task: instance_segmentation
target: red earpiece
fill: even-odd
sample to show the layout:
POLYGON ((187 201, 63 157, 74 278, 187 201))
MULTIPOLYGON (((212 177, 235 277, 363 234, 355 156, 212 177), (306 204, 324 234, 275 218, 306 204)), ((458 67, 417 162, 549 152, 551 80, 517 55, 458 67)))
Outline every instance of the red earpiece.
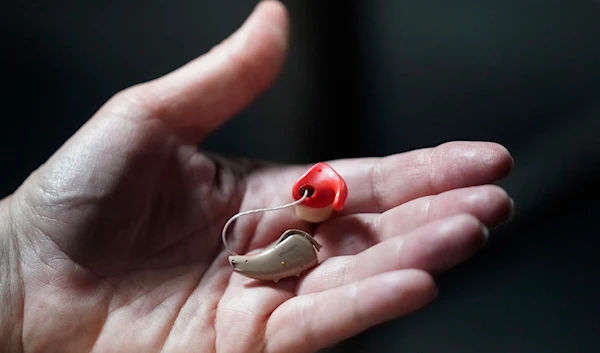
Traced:
POLYGON ((292 195, 295 200, 299 200, 307 190, 309 195, 300 205, 305 211, 300 214, 297 212, 298 216, 308 221, 319 222, 329 217, 330 209, 340 211, 344 206, 348 193, 346 184, 343 178, 331 167, 325 163, 321 162, 316 164, 297 180, 292 189, 292 195), (311 216, 306 215, 307 212, 311 213, 311 216), (319 213, 319 216, 315 216, 315 212, 319 213), (321 209, 325 211, 316 212, 321 209), (308 208, 314 210, 306 210, 308 208))

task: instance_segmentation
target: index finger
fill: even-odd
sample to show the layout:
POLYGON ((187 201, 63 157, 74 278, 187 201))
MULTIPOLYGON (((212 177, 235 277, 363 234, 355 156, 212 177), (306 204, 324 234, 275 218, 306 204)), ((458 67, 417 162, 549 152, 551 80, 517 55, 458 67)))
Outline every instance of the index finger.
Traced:
MULTIPOLYGON (((456 141, 442 144, 432 148, 425 148, 383 157, 346 159, 327 162, 346 180, 348 188, 348 197, 344 208, 338 215, 358 213, 381 213, 407 202, 420 197, 434 195, 454 189, 493 183, 507 176, 513 168, 513 159, 508 150, 500 144, 489 142, 456 141)), ((288 184, 292 185, 293 180, 288 184)))

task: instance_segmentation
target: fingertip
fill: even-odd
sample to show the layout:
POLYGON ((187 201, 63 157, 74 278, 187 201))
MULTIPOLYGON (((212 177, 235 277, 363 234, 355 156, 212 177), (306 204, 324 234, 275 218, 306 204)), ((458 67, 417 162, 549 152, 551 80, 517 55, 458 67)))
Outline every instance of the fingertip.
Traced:
POLYGON ((454 141, 441 144, 433 149, 430 156, 430 182, 438 193, 455 188, 487 184, 503 178, 510 174, 514 164, 513 158, 506 147, 500 144, 493 142, 469 141, 454 141))
POLYGON ((286 7, 280 0, 261 0, 255 7, 252 13, 248 18, 245 24, 252 23, 253 21, 257 21, 262 25, 269 25, 273 29, 275 34, 279 36, 279 43, 285 47, 287 44, 287 38, 289 26, 289 15, 286 7))
MULTIPOLYGON (((260 0, 244 22, 233 34, 217 45, 211 51, 212 53, 219 52, 228 59, 235 58, 231 65, 241 65, 243 70, 254 71, 261 67, 270 69, 258 69, 267 75, 249 75, 252 81, 259 80, 257 91, 261 91, 270 84, 278 73, 284 60, 288 42, 289 18, 286 7, 278 0, 260 0)), ((222 60, 221 56, 217 62, 222 60)))
POLYGON ((483 241, 483 245, 487 244, 489 241, 490 235, 489 228, 483 224, 482 225, 483 241))
POLYGON ((470 214, 459 214, 440 221, 440 235, 445 238, 449 239, 454 244, 453 249, 458 252, 464 254, 460 257, 466 257, 475 252, 485 245, 489 238, 489 231, 486 225, 481 222, 478 218, 470 214))
POLYGON ((418 269, 408 269, 402 271, 406 281, 411 283, 411 287, 414 291, 414 298, 422 298, 422 303, 415 306, 417 307, 425 305, 437 297, 438 293, 438 288, 435 282, 433 275, 428 272, 424 270, 418 269))
POLYGON ((458 147, 464 151, 467 150, 476 150, 478 157, 484 157, 484 160, 495 165, 502 166, 506 170, 510 170, 514 164, 514 160, 509 150, 503 145, 499 143, 490 141, 482 141, 464 142, 459 142, 458 147))
POLYGON ((440 224, 442 234, 457 233, 469 233, 481 228, 481 223, 477 217, 469 213, 460 213, 440 220, 439 224, 440 224))
POLYGON ((196 142, 201 141, 204 137, 254 101, 274 83, 280 73, 285 61, 288 41, 289 21, 286 8, 280 1, 270 0, 262 0, 255 7, 252 12, 237 30, 206 53, 170 73, 144 84, 142 89, 136 88, 134 96, 137 101, 142 101, 152 117, 165 121, 179 133, 196 142))
POLYGON ((286 22, 283 23, 285 26, 289 20, 288 12, 286 6, 279 0, 260 0, 256 6, 256 9, 265 9, 274 13, 282 20, 286 22))
POLYGON ((470 149, 474 148, 477 152, 477 158, 487 170, 491 171, 491 175, 493 175, 494 179, 499 179, 508 175, 514 167, 514 159, 509 150, 503 145, 497 142, 485 141, 480 142, 466 142, 469 146, 461 145, 462 148, 470 149))
POLYGON ((516 210, 515 209, 515 202, 513 198, 510 198, 509 203, 510 201, 510 209, 509 214, 507 218, 507 221, 509 221, 513 219, 515 215, 516 210))
POLYGON ((502 188, 498 186, 494 186, 494 188, 498 189, 501 194, 501 199, 500 203, 497 208, 498 212, 497 216, 498 218, 492 223, 488 224, 489 227, 494 227, 502 224, 509 221, 513 218, 515 210, 515 206, 514 199, 509 195, 507 191, 502 188))
POLYGON ((508 148, 501 144, 493 142, 488 142, 489 147, 493 151, 494 155, 495 163, 498 166, 500 174, 503 176, 510 174, 514 168, 515 163, 514 158, 508 149, 508 148))
POLYGON ((496 227, 505 224, 513 219, 515 214, 515 202, 513 198, 505 192, 505 199, 503 199, 502 204, 496 207, 497 211, 493 222, 486 222, 489 227, 496 227))
POLYGON ((480 220, 484 223, 486 227, 495 227, 510 219, 514 206, 514 202, 506 190, 496 185, 491 184, 475 188, 470 201, 477 205, 478 209, 477 215, 480 220))

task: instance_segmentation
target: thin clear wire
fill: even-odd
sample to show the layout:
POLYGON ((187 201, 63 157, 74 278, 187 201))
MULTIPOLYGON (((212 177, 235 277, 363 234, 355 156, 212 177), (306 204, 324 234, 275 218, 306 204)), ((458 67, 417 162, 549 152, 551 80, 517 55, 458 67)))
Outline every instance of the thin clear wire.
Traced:
POLYGON ((284 209, 287 208, 292 207, 301 203, 308 197, 309 191, 304 189, 304 193, 302 197, 294 202, 279 206, 257 209, 241 212, 231 217, 226 223, 223 228, 222 233, 222 240, 225 247, 232 256, 238 256, 238 254, 231 249, 227 242, 226 238, 228 229, 231 223, 233 223, 237 218, 254 213, 265 212, 284 209))

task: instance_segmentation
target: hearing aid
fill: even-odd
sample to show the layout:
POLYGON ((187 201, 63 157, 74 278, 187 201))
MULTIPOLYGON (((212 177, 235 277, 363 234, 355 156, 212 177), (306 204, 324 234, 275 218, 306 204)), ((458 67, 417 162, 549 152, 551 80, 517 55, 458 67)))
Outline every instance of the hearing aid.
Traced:
POLYGON ((283 278, 294 276, 300 277, 303 272, 310 268, 314 267, 318 262, 317 252, 322 247, 309 233, 296 229, 289 229, 283 233, 279 239, 264 250, 255 255, 246 255, 230 256, 229 259, 231 265, 235 271, 249 277, 260 280, 272 280, 276 283, 283 278))
POLYGON ((296 200, 300 199, 306 190, 309 196, 305 201, 295 206, 296 215, 301 219, 313 223, 319 223, 325 221, 332 215, 333 211, 339 211, 343 208, 347 195, 347 187, 343 178, 331 167, 325 163, 321 162, 316 164, 297 180, 293 188, 293 196, 296 200))
POLYGON ((229 262, 235 273, 258 280, 277 282, 282 279, 294 276, 299 277, 305 272, 319 263, 317 252, 323 247, 308 232, 298 229, 289 229, 283 232, 277 240, 263 250, 253 254, 239 255, 230 248, 226 240, 227 229, 234 220, 242 216, 254 213, 278 210, 294 206, 296 216, 301 219, 310 223, 319 223, 323 222, 332 216, 333 212, 342 210, 348 193, 345 181, 335 170, 325 163, 321 162, 314 165, 293 184, 292 191, 293 202, 280 206, 252 210, 238 213, 228 220, 224 226, 222 234, 223 244, 230 253, 229 262))

